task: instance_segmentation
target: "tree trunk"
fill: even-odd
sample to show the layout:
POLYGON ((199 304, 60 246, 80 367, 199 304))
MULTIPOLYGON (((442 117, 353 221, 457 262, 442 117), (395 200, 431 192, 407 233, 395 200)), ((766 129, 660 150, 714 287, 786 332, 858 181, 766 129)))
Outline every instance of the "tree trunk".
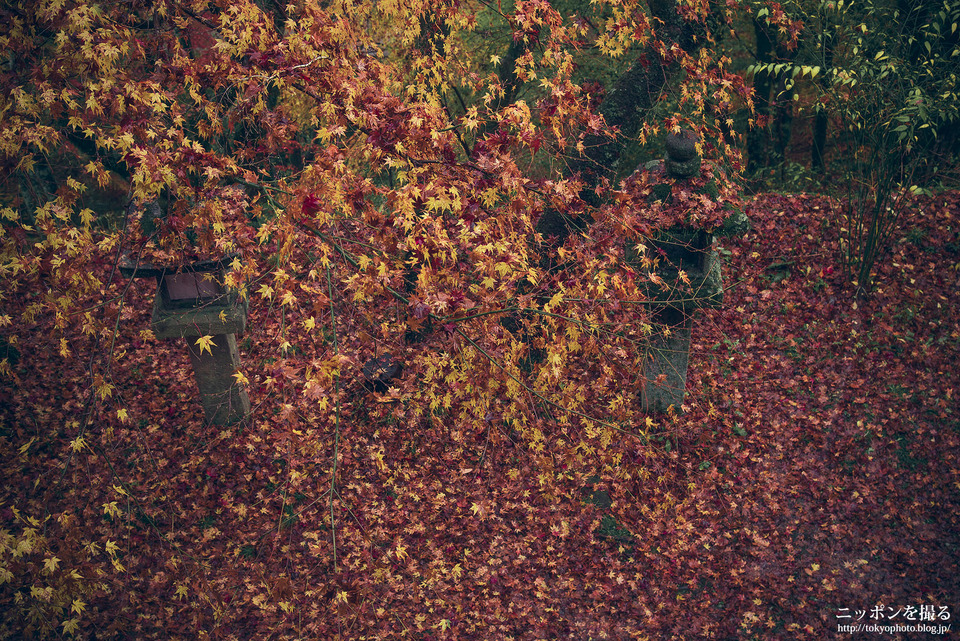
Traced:
MULTIPOLYGON (((811 152, 811 169, 822 174, 825 170, 824 151, 829 118, 829 114, 823 106, 816 113, 814 126, 813 145, 811 152)), ((820 87, 825 88, 825 80, 828 71, 832 66, 835 42, 833 36, 824 32, 824 56, 820 78, 817 83, 820 87)))
MULTIPOLYGON (((770 73, 754 73, 753 85, 755 110, 757 123, 748 133, 747 149, 748 157, 747 172, 751 175, 768 166, 769 130, 765 127, 770 111, 770 93, 773 79, 770 73)), ((756 62, 760 64, 772 62, 775 43, 775 38, 764 23, 756 19, 753 21, 756 40, 756 62)))
MULTIPOLYGON (((781 78, 774 90, 777 94, 773 100, 773 116, 772 131, 774 147, 770 159, 770 166, 779 167, 782 181, 789 144, 792 138, 792 128, 794 117, 794 110, 793 91, 786 88, 786 78, 781 78)), ((798 48, 791 51, 778 42, 776 48, 777 60, 791 62, 796 56, 796 52, 798 48)))
MULTIPOLYGON (((605 97, 598 110, 608 124, 619 128, 620 134, 615 140, 605 136, 587 136, 584 142, 586 153, 572 162, 572 173, 579 173, 586 184, 580 198, 591 205, 599 205, 594 189, 605 178, 613 177, 616 173, 628 139, 636 136, 646 115, 659 99, 666 85, 669 71, 668 66, 653 47, 646 47, 627 72, 620 76, 605 97)), ((681 19, 676 0, 650 0, 649 4, 652 15, 662 22, 657 34, 666 44, 675 43, 683 50, 689 53, 699 47, 694 26, 681 19)), ((547 237, 552 237, 562 242, 574 226, 573 220, 552 209, 544 212, 537 224, 536 231, 547 237)))

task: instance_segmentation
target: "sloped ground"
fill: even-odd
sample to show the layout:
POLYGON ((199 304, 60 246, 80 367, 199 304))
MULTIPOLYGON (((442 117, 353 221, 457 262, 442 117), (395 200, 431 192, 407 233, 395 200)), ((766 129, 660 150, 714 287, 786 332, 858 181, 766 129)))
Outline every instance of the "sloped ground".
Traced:
MULTIPOLYGON (((424 425, 408 422, 396 405, 357 392, 344 407, 338 435, 320 427, 306 410, 286 404, 282 369, 252 384, 257 420, 252 428, 219 431, 203 427, 182 347, 140 339, 148 307, 144 291, 121 323, 119 387, 77 442, 85 404, 87 354, 105 343, 72 346, 77 357, 62 359, 42 317, 2 388, 3 520, 7 531, 0 602, 7 639, 49 626, 84 638, 411 639, 805 639, 850 638, 838 624, 951 624, 960 613, 960 438, 957 299, 960 282, 960 194, 919 203, 925 212, 882 266, 876 293, 855 303, 825 242, 829 203, 808 197, 762 196, 750 205, 757 227, 743 239, 723 242, 729 291, 723 308, 705 313, 695 327, 687 412, 656 419, 648 440, 619 434, 606 453, 582 453, 552 434, 545 456, 531 451, 494 426, 479 425, 475 434, 450 433, 440 417, 424 425), (331 502, 331 466, 337 446, 337 490, 331 502)), ((240 341, 245 362, 273 366, 255 342, 240 341)), ((923 638, 903 631, 882 638, 923 638)))

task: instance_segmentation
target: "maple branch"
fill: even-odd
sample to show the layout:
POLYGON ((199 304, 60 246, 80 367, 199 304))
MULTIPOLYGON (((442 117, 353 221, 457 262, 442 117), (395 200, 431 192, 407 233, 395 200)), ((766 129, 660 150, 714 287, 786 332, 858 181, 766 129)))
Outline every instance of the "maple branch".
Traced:
POLYGON ((214 31, 217 31, 217 26, 184 6, 182 3, 176 3, 175 7, 197 22, 214 31))
MULTIPOLYGON (((528 312, 572 322, 592 331, 594 324, 586 321, 550 312, 536 308, 528 308, 510 307, 494 310, 490 310, 469 316, 455 318, 451 316, 440 317, 432 313, 428 314, 431 319, 437 321, 440 325, 450 322, 459 322, 490 315, 517 312, 528 312)), ((352 266, 356 269, 360 269, 359 262, 339 244, 332 241, 333 237, 320 231, 301 221, 294 221, 297 226, 330 243, 333 248, 352 266)), ((382 287, 396 299, 405 304, 409 305, 409 299, 386 284, 381 282, 382 287)), ((639 301, 626 301, 620 300, 619 303, 649 306, 664 306, 663 302, 647 300, 639 301)), ((575 302, 603 303, 608 301, 600 299, 591 299, 572 298, 564 300, 575 302)), ((694 302, 700 299, 692 298, 690 299, 678 299, 673 303, 694 302)), ((616 325, 616 323, 598 323, 595 325, 616 325)))
POLYGON ((474 475, 474 479, 478 478, 487 454, 488 449, 490 441, 490 435, 491 427, 488 421, 488 423, 485 432, 485 442, 483 451, 480 458, 478 462, 476 471, 474 475))
MULTIPOLYGON (((472 156, 472 150, 467 146, 460 133, 460 125, 451 125, 448 129, 452 130, 468 158, 472 156)), ((445 99, 443 103, 444 110, 452 124, 455 120, 445 99)), ((465 113, 467 109, 459 92, 454 86, 454 90, 465 113)))
POLYGON ((565 407, 551 400, 525 384, 510 372, 500 363, 486 352, 485 350, 458 328, 455 332, 466 340, 486 358, 520 386, 527 392, 545 403, 562 411, 573 414, 587 420, 613 429, 627 435, 639 438, 639 435, 629 432, 616 425, 590 416, 577 410, 565 407))
POLYGON ((486 7, 493 12, 499 15, 507 21, 511 21, 511 17, 503 13, 500 7, 486 0, 478 0, 480 4, 486 7))
MULTIPOLYGON (((444 160, 439 160, 419 159, 405 153, 401 157, 416 166, 430 164, 434 164, 468 168, 483 174, 484 176, 489 177, 493 175, 490 171, 484 169, 472 163, 466 162, 451 162, 444 160)), ((293 83, 293 87, 321 104, 325 102, 318 94, 299 83, 293 83)), ((454 126, 455 134, 469 157, 471 152, 460 137, 454 126)), ((366 127, 356 126, 361 133, 369 134, 370 132, 366 127)), ((449 110, 443 105, 449 117, 450 115, 449 110)))
MULTIPOLYGON (((465 339, 472 345, 485 357, 530 394, 551 406, 632 436, 636 436, 614 424, 591 417, 579 411, 564 407, 547 398, 518 379, 459 328, 455 332, 465 339)), ((344 249, 338 243, 331 243, 336 250, 355 268, 359 268, 359 263, 344 249)), ((329 238, 325 234, 298 220, 297 225, 304 229, 329 242, 329 238)), ((467 318, 452 320, 466 320, 477 317, 501 313, 512 310, 519 311, 519 307, 503 310, 494 310, 483 312, 467 318)), ((409 299, 385 284, 381 284, 389 293, 402 302, 409 305, 409 299)), ((527 311, 563 319, 577 321, 567 317, 536 309, 531 309, 527 311)), ((440 322, 442 319, 430 313, 430 317, 440 322)), ((329 294, 332 301, 332 287, 329 294)), ((585 321, 578 321, 582 325, 585 321)), ((328 282, 329 280, 329 267, 328 269, 328 282)))
MULTIPOLYGON (((606 325, 616 326, 620 323, 609 322, 603 323, 592 323, 571 317, 542 310, 537 308, 519 307, 509 307, 479 313, 463 317, 458 317, 448 316, 441 318, 435 316, 431 314, 431 318, 438 321, 438 323, 443 324, 450 322, 460 322, 491 315, 518 312, 526 312, 558 319, 573 323, 585 328, 589 331, 593 330, 595 325, 599 326, 606 325)), ((593 302, 599 302, 595 300, 591 301, 589 299, 565 299, 563 300, 578 301, 583 300, 593 302)))
MULTIPOLYGON (((612 423, 593 418, 586 414, 573 409, 567 408, 547 398, 518 379, 501 364, 470 338, 458 327, 455 332, 465 339, 472 345, 485 357, 530 394, 551 406, 593 422, 606 426, 625 434, 636 437, 637 435, 627 431, 612 423)), ((297 225, 331 244, 355 269, 359 269, 359 262, 337 243, 331 242, 328 236, 301 221, 296 221, 297 225)), ((558 318, 578 323, 582 326, 591 324, 586 322, 538 309, 529 309, 528 311, 541 315, 558 318)), ((521 312, 520 308, 510 308, 501 310, 491 310, 487 312, 482 312, 470 317, 452 320, 466 320, 482 316, 497 314, 512 310, 521 312)), ((397 299, 409 306, 409 299, 385 284, 381 283, 385 290, 397 299)), ((440 322, 450 317, 441 318, 431 313, 429 317, 440 322)), ((332 288, 329 283, 329 267, 328 270, 328 281, 329 297, 333 300, 332 288)), ((331 519, 332 517, 332 497, 331 499, 331 519)))
POLYGON ((318 102, 322 104, 325 102, 320 96, 313 91, 309 89, 301 83, 292 83, 293 87, 318 102))
MULTIPOLYGON (((84 418, 77 436, 76 440, 81 440, 91 422, 97 403, 94 380, 95 380, 95 360, 101 353, 99 348, 103 338, 98 335, 95 339, 96 349, 91 350, 91 355, 87 363, 87 369, 91 383, 89 390, 90 395, 84 404, 84 418)), ((110 348, 107 352, 107 357, 112 357, 120 322, 123 301, 134 280, 130 279, 119 296, 121 309, 117 314, 110 348)), ((118 244, 112 263, 110 272, 106 282, 112 282, 119 268, 119 264, 123 254, 121 244, 118 244)), ((125 208, 120 233, 125 233, 132 213, 133 203, 132 197, 125 208)), ((71 448, 57 481, 55 487, 60 485, 77 450, 71 448)), ((94 307, 105 310, 108 302, 105 292, 100 304, 94 307)), ((109 374, 109 360, 105 373, 109 374)), ((114 475, 119 481, 119 476, 114 475)))
POLYGON ((460 322, 491 315, 515 312, 520 311, 531 311, 524 308, 512 307, 487 311, 463 317, 458 317, 454 318, 452 315, 441 318, 436 318, 437 321, 442 324, 455 321, 460 322))
MULTIPOLYGON (((407 154, 402 155, 407 161, 416 166, 429 165, 442 165, 460 167, 470 169, 482 174, 486 177, 493 177, 493 173, 480 167, 473 163, 465 162, 451 162, 444 160, 420 159, 407 154)), ((541 193, 533 189, 528 188, 537 193, 541 193)))
MULTIPOLYGON (((340 377, 338 371, 334 374, 335 394, 335 422, 334 437, 333 460, 331 474, 329 508, 331 523, 331 535, 332 549, 333 571, 336 572, 337 558, 336 529, 334 507, 334 496, 336 492, 336 482, 340 433, 340 377)), ((333 334, 334 353, 339 356, 339 346, 336 329, 336 316, 332 285, 331 271, 328 266, 327 273, 328 295, 330 302, 332 336, 333 334)))
POLYGON ((262 80, 268 82, 280 78, 282 74, 291 72, 295 70, 311 67, 315 63, 320 60, 328 58, 323 55, 319 55, 307 62, 281 69, 270 75, 264 74, 247 76, 246 78, 262 80))
MULTIPOLYGON (((333 237, 323 233, 302 221, 295 221, 295 224, 302 229, 307 231, 327 242, 355 269, 360 269, 359 262, 348 252, 337 243, 331 240, 333 237)), ((384 283, 381 283, 385 290, 398 300, 409 305, 409 299, 393 289, 384 283)), ((431 313, 431 318, 440 320, 431 313)))

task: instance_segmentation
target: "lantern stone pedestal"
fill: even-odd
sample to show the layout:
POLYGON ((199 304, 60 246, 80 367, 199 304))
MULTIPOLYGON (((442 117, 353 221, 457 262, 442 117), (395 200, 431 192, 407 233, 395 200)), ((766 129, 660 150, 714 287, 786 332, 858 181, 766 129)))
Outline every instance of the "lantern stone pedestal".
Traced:
POLYGON ((184 338, 187 346, 206 419, 213 424, 227 425, 245 421, 250 415, 250 403, 246 390, 237 383, 233 375, 241 368, 235 334, 244 331, 246 318, 246 305, 239 304, 235 295, 228 295, 223 304, 212 304, 198 309, 165 309, 160 296, 156 298, 152 316, 152 329, 158 338, 169 339, 184 338), (196 340, 202 336, 213 336, 209 351, 201 350, 196 340))
POLYGON ((641 399, 644 411, 652 413, 666 413, 671 405, 680 409, 685 394, 691 337, 692 317, 677 314, 678 317, 668 322, 660 315, 655 319, 654 332, 650 338, 649 353, 644 365, 644 375, 645 383, 641 399))
POLYGON ((681 406, 685 394, 693 318, 693 314, 700 308, 720 306, 723 295, 719 256, 712 248, 712 236, 703 232, 680 232, 663 234, 653 242, 654 247, 667 253, 660 274, 668 286, 664 288, 651 287, 649 293, 653 306, 653 329, 644 368, 645 387, 641 397, 645 411, 665 413, 671 405, 677 408, 681 406), (689 284, 682 282, 679 277, 680 268, 686 273, 689 284))
MULTIPOLYGON (((648 293, 653 305, 653 330, 644 367, 645 384, 641 399, 644 410, 653 413, 664 413, 672 406, 680 409, 685 395, 693 314, 698 308, 719 306, 722 302, 723 292, 719 257, 713 249, 713 236, 701 230, 685 228, 676 228, 662 232, 652 240, 653 249, 661 258, 660 276, 667 286, 650 286, 648 293), (680 279, 681 269, 686 275, 686 282, 680 279)), ((667 175, 675 179, 688 178, 699 172, 701 162, 695 151, 696 138, 690 131, 677 135, 669 135, 666 142, 667 156, 664 164, 667 175)), ((640 259, 628 250, 628 259, 640 259)))
POLYGON ((223 284, 224 261, 210 261, 176 269, 121 262, 120 272, 129 277, 152 277, 157 279, 158 286, 151 317, 151 328, 158 339, 182 339, 186 342, 206 419, 215 425, 230 425, 248 420, 250 413, 250 403, 246 390, 235 381, 234 374, 241 367, 235 334, 245 331, 247 304, 234 293, 226 291, 223 284), (196 340, 204 336, 212 336, 212 345, 202 351, 196 340))

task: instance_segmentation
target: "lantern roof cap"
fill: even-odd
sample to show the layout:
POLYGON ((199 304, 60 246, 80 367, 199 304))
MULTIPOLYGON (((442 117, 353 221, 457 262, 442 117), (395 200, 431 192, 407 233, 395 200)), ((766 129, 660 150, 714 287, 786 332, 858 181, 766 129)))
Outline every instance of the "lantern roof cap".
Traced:
POLYGON ((166 275, 181 273, 212 272, 224 270, 240 255, 236 253, 228 254, 218 259, 212 259, 189 262, 173 262, 157 264, 140 262, 124 252, 119 261, 118 268, 122 275, 128 278, 161 278, 166 275))

